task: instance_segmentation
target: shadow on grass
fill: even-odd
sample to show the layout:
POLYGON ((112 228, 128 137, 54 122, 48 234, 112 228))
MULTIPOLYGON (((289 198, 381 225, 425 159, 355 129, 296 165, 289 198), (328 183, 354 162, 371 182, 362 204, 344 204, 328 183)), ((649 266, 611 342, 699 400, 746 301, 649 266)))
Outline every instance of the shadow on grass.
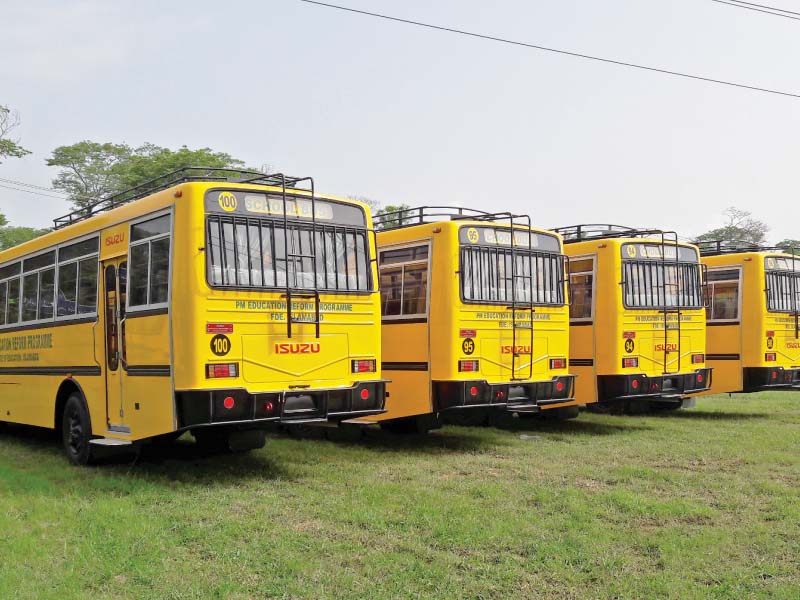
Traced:
POLYGON ((495 428, 508 431, 520 431, 550 433, 584 436, 602 436, 619 435, 642 431, 653 430, 651 426, 626 420, 612 423, 592 421, 581 418, 562 421, 548 420, 534 417, 535 418, 512 418, 502 419, 492 424, 495 428))
MULTIPOLYGON (((99 448, 97 452, 96 468, 88 468, 91 475, 113 475, 146 476, 149 481, 178 481, 182 483, 213 484, 227 484, 249 479, 291 479, 291 474, 286 468, 257 453, 213 454, 209 453, 193 442, 189 436, 170 444, 144 444, 129 450, 107 449, 99 448)), ((64 470, 70 468, 59 437, 53 430, 19 425, 4 425, 0 430, 0 440, 11 443, 27 452, 34 468, 52 469, 50 461, 63 463, 64 470)))
POLYGON ((279 436, 290 439, 331 443, 344 447, 361 447, 368 450, 374 450, 382 453, 391 452, 429 454, 440 454, 444 452, 468 452, 483 449, 490 445, 495 446, 499 444, 497 440, 488 441, 485 435, 482 436, 479 428, 464 428, 464 432, 449 430, 448 426, 442 429, 434 430, 426 434, 399 434, 388 432, 374 426, 354 426, 348 429, 324 427, 311 427, 304 431, 287 432, 282 430, 275 433, 279 436))
POLYGON ((708 411, 690 409, 682 410, 657 412, 653 412, 646 415, 654 417, 687 420, 732 421, 758 419, 768 419, 777 416, 773 413, 755 412, 740 412, 708 411))

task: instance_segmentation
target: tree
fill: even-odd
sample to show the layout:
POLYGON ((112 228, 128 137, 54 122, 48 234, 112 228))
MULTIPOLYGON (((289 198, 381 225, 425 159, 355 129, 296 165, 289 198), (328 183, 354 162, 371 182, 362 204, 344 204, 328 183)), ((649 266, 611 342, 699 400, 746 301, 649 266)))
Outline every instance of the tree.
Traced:
POLYGON ((46 229, 38 229, 27 227, 17 227, 8 225, 8 219, 0 212, 0 250, 4 250, 20 244, 31 239, 35 238, 49 231, 46 229))
POLYGON ((796 255, 800 255, 800 240, 796 239, 784 239, 776 244, 777 247, 785 250, 788 252, 792 251, 796 255))
POLYGON ((175 151, 151 144, 145 144, 137 148, 132 148, 126 144, 102 143, 83 141, 72 145, 57 147, 47 161, 48 166, 60 167, 60 172, 52 183, 53 187, 67 193, 75 208, 80 209, 103 198, 123 191, 182 167, 195 166, 223 168, 242 168, 245 163, 225 153, 215 152, 208 148, 192 150, 184 146, 175 151))
POLYGON ((745 242, 761 246, 765 241, 769 226, 762 221, 752 218, 751 213, 730 206, 724 213, 728 221, 724 226, 707 232, 696 237, 694 242, 713 241, 719 240, 729 242, 745 242))
POLYGON ((0 105, 0 159, 8 157, 13 157, 18 158, 31 153, 19 145, 19 140, 12 139, 8 136, 12 130, 19 126, 21 119, 19 113, 4 105, 0 105))
POLYGON ((376 225, 375 229, 391 229, 411 222, 414 214, 410 211, 411 207, 406 204, 400 204, 398 205, 388 205, 378 210, 375 216, 376 225))

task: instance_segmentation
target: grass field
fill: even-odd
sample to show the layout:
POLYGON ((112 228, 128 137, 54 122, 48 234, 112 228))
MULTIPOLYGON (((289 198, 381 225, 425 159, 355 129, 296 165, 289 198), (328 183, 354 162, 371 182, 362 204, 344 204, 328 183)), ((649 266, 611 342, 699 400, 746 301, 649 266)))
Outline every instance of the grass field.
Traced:
POLYGON ((87 469, 68 466, 55 439, 34 430, 13 428, 0 434, 0 598, 77 598, 440 597, 444 598, 547 597, 800 597, 800 393, 768 393, 758 395, 701 399, 696 409, 649 417, 582 414, 578 420, 559 424, 513 421, 506 429, 446 428, 424 437, 402 438, 374 431, 362 442, 313 440, 274 436, 263 450, 243 455, 200 458, 190 441, 181 440, 160 459, 146 456, 87 469))

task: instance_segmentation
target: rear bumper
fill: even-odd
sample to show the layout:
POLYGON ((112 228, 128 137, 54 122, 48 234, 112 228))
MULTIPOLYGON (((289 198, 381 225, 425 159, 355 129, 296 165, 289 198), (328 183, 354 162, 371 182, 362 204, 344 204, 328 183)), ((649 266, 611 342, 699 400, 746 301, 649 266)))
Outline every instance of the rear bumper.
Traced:
POLYGON ((687 395, 706 391, 711 388, 712 368, 702 368, 689 373, 671 374, 659 376, 648 376, 643 374, 621 375, 598 375, 598 402, 633 399, 647 399, 654 401, 677 402, 687 395))
POLYGON ((743 370, 744 392, 753 392, 763 390, 785 390, 800 389, 800 368, 768 367, 745 367, 743 370))
POLYGON ((502 408, 512 412, 536 413, 553 405, 574 403, 575 375, 566 375, 543 381, 490 383, 485 380, 465 381, 433 381, 433 406, 435 412, 492 407, 502 408))
POLYGON ((245 389, 227 389, 192 391, 176 391, 175 396, 179 429, 213 425, 237 425, 260 424, 273 422, 292 423, 337 421, 385 413, 386 380, 363 381, 349 388, 302 390, 285 390, 274 392, 252 393, 245 389))

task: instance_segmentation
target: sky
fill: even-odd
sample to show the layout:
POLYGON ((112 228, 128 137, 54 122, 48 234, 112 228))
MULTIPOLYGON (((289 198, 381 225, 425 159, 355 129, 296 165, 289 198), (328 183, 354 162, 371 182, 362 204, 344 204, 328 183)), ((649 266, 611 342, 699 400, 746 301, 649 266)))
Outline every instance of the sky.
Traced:
MULTIPOLYGON (((610 223, 671 229, 688 238, 724 223, 723 210, 734 205, 770 225, 770 241, 800 237, 800 99, 679 78, 410 26, 290 0, 76 2, 0 0, 0 103, 20 111, 23 122, 14 134, 33 154, 0 163, 0 178, 48 187, 58 171, 44 162, 54 148, 83 140, 211 149, 227 152, 254 167, 267 164, 290 175, 313 175, 319 192, 366 196, 384 204, 447 205, 530 213, 536 226, 553 227, 584 223, 610 223)), ((515 40, 800 94, 800 22, 702 0, 337 0, 346 6, 515 40)), ((13 224, 43 227, 70 209, 67 201, 0 188, 0 209, 13 224)), ((760 1, 800 12, 800 0, 760 1)))

